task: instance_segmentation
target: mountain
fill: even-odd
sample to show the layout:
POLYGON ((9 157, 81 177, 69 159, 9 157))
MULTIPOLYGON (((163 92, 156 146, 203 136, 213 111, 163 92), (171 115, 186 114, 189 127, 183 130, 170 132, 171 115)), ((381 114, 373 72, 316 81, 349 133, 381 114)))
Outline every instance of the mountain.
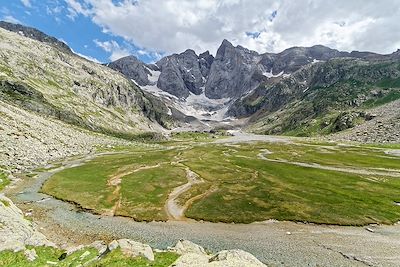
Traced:
POLYGON ((345 52, 319 45, 308 47, 293 47, 276 54, 272 53, 260 54, 240 46, 234 46, 225 39, 217 51, 215 58, 207 52, 198 56, 192 49, 182 53, 168 56, 151 65, 147 65, 134 58, 136 71, 130 72, 114 65, 129 65, 130 56, 111 63, 108 66, 123 73, 129 78, 136 81, 142 89, 161 98, 163 102, 184 114, 192 116, 208 125, 213 121, 220 128, 222 120, 225 126, 238 123, 250 130, 260 133, 306 135, 335 133, 353 127, 370 119, 370 109, 399 98, 398 87, 400 50, 388 55, 357 51, 345 52), (349 119, 347 123, 343 122, 344 118, 349 119))
POLYGON ((163 127, 168 128, 173 126, 175 121, 168 113, 168 108, 161 102, 151 95, 144 92, 132 82, 119 73, 99 64, 87 60, 75 55, 58 42, 38 31, 17 25, 9 28, 21 30, 23 34, 11 31, 0 29, 1 50, 0 55, 0 100, 38 114, 57 119, 70 124, 88 129, 92 131, 128 138, 133 138, 137 135, 149 132, 163 132, 163 127), (25 37, 29 31, 33 33, 30 38, 25 37))
MULTIPOLYGON (((74 54, 64 43, 33 28, 2 22, 0 26, 9 30, 1 30, 2 46, 0 62, 0 100, 21 108, 94 131, 118 136, 129 137, 148 132, 162 132, 165 128, 196 129, 233 128, 238 127, 262 134, 284 134, 304 136, 335 133, 363 125, 381 125, 377 121, 386 121, 392 125, 397 123, 397 113, 385 112, 385 108, 400 98, 399 66, 400 50, 388 55, 357 51, 345 52, 319 45, 308 47, 293 47, 278 53, 260 53, 235 45, 224 39, 214 58, 208 51, 198 55, 191 49, 164 57, 154 64, 145 64, 132 55, 104 65, 93 63, 74 54), (392 119, 385 120, 389 113, 392 119)), ((364 140, 379 141, 372 130, 365 130, 367 136, 374 135, 364 140)), ((379 127, 389 130, 396 128, 384 125, 379 127)), ((362 138, 354 134, 353 140, 362 138)))

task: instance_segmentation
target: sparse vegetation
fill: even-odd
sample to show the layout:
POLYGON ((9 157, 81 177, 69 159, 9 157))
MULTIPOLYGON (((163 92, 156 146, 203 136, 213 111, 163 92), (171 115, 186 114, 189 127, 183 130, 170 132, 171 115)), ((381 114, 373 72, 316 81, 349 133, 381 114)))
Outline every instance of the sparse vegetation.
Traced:
POLYGON ((0 191, 2 191, 10 182, 6 174, 0 170, 0 191))
POLYGON ((170 266, 178 257, 177 253, 165 252, 155 253, 155 260, 152 262, 142 257, 131 258, 123 255, 120 249, 116 249, 99 259, 96 259, 98 252, 93 248, 85 248, 77 251, 67 256, 63 260, 61 256, 66 252, 62 250, 50 247, 27 247, 30 249, 35 249, 37 256, 36 260, 32 261, 28 261, 23 251, 18 252, 6 251, 0 252, 0 266, 5 267, 37 267, 48 266, 71 267, 81 266, 83 265, 93 267, 109 266, 120 267, 126 266, 139 267, 149 266, 156 267, 165 267, 170 266))

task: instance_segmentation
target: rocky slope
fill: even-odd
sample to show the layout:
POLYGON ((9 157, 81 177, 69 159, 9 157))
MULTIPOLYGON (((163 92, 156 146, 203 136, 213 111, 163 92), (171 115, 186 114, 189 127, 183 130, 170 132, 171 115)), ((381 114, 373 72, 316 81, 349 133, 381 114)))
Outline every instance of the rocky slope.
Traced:
POLYGON ((95 134, 89 131, 62 122, 56 119, 48 118, 9 104, 0 100, 0 171, 3 169, 8 172, 20 172, 46 165, 50 162, 57 161, 65 158, 83 154, 87 154, 95 151, 97 147, 102 146, 127 145, 126 141, 99 134, 95 134))
POLYGON ((260 133, 275 134, 288 134, 305 136, 317 134, 329 134, 348 129, 372 119, 376 116, 371 108, 387 104, 400 98, 400 64, 398 60, 387 59, 372 60, 344 58, 307 65, 294 73, 289 77, 283 77, 274 83, 264 83, 250 94, 240 99, 234 103, 228 113, 240 117, 250 117, 249 123, 252 130, 260 133))
POLYGON ((161 131, 162 127, 170 127, 173 123, 173 119, 167 114, 168 108, 153 97, 144 93, 132 82, 128 80, 118 73, 104 66, 86 60, 71 53, 67 53, 53 43, 49 44, 28 38, 20 34, 0 29, 0 99, 26 109, 95 131, 124 137, 147 132, 161 131))
POLYGON ((34 28, 29 27, 18 24, 15 24, 3 21, 0 21, 0 28, 17 33, 28 38, 52 45, 53 47, 57 48, 62 51, 68 53, 72 53, 72 51, 68 46, 68 45, 54 37, 48 35, 34 28))

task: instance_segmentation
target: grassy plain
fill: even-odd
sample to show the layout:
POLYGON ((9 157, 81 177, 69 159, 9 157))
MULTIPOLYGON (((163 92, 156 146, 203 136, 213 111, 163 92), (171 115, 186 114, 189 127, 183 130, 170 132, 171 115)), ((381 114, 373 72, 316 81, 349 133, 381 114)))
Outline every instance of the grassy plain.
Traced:
POLYGON ((133 148, 120 154, 101 156, 81 166, 62 171, 53 176, 43 187, 43 191, 56 197, 74 202, 100 213, 110 209, 119 201, 115 214, 132 217, 136 220, 168 220, 164 208, 168 195, 174 188, 187 182, 186 173, 187 168, 199 175, 203 182, 195 185, 179 196, 178 203, 187 206, 185 217, 199 220, 247 223, 270 219, 300 221, 329 224, 348 225, 363 225, 371 223, 394 223, 400 219, 400 176, 400 158, 386 153, 386 148, 304 142, 278 143, 263 142, 234 144, 219 144, 186 140, 185 142, 166 143, 152 148, 133 148), (108 181, 122 173, 121 179, 118 195, 114 194, 117 187, 108 185, 108 181))

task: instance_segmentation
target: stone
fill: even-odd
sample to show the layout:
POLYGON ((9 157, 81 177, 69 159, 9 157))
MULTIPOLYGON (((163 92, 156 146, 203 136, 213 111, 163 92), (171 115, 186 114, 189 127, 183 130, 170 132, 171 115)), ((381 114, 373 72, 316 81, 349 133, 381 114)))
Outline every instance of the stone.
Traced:
POLYGON ((7 202, 8 206, 0 205, 0 217, 1 221, 0 234, 0 251, 7 250, 11 250, 15 252, 21 251, 25 250, 25 246, 29 245, 38 246, 55 246, 52 242, 48 241, 46 237, 38 231, 32 223, 24 218, 23 212, 19 208, 15 206, 13 202, 2 194, 0 194, 0 202, 7 202))
MULTIPOLYGON (((241 266, 247 266, 251 267, 260 266, 267 266, 264 264, 251 254, 242 250, 224 250, 219 252, 212 256, 209 260, 210 263, 215 262, 219 262, 227 265, 220 265, 223 266, 234 266, 229 264, 239 263, 244 264, 241 266)), ((241 265, 236 265, 239 266, 241 265)))
POLYGON ((110 251, 120 248, 122 252, 125 256, 128 256, 133 258, 138 256, 142 256, 146 258, 151 261, 154 261, 154 255, 153 251, 151 247, 145 244, 131 240, 127 239, 122 239, 118 240, 115 240, 111 242, 108 246, 108 247, 110 251))
POLYGON ((78 246, 72 247, 68 249, 67 250, 66 252, 67 256, 68 256, 80 250, 84 249, 84 245, 80 245, 78 246))
POLYGON ((108 250, 108 247, 104 241, 95 241, 88 246, 96 249, 97 249, 99 257, 100 256, 101 256, 105 254, 108 250))
POLYGON ((28 261, 32 261, 31 262, 36 260, 37 256, 38 257, 36 252, 35 249, 28 249, 24 251, 24 254, 28 261))
POLYGON ((183 255, 189 253, 199 254, 202 255, 206 255, 204 248, 190 241, 186 240, 179 240, 175 246, 172 250, 179 254, 183 255))

